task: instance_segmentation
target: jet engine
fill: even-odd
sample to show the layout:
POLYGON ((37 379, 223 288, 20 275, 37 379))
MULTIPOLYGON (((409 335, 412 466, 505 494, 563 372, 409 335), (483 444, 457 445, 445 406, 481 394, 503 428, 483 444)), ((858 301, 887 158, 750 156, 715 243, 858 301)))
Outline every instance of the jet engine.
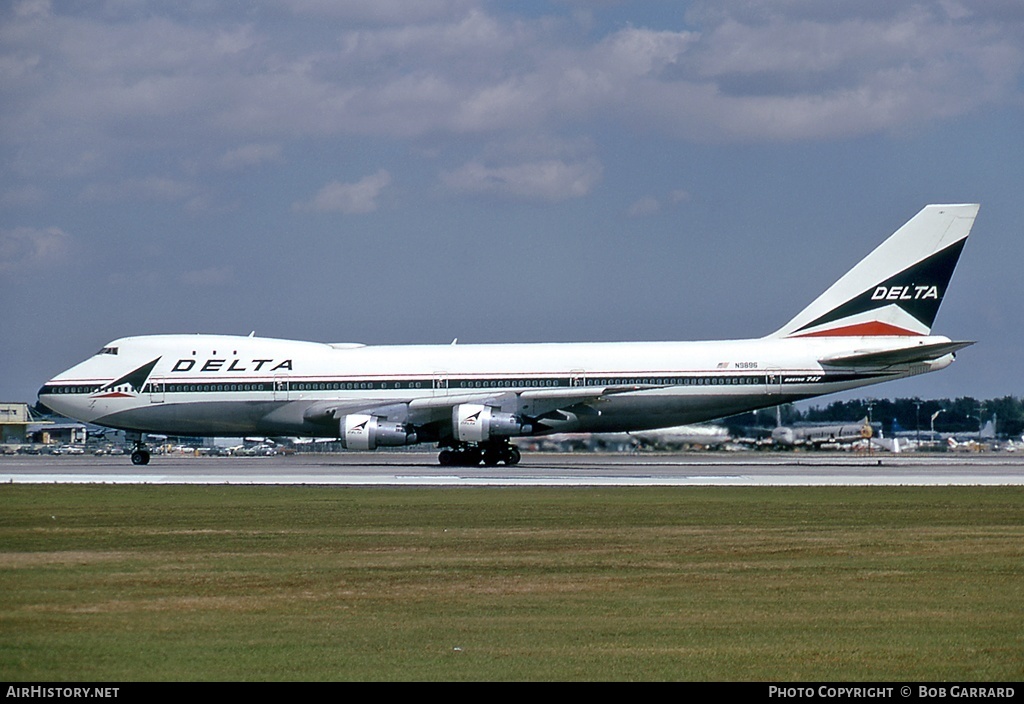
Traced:
POLYGON ((520 417, 510 413, 499 412, 488 406, 477 404, 461 404, 453 408, 453 425, 455 437, 461 442, 474 443, 484 442, 496 437, 505 437, 519 435, 527 431, 520 417))
POLYGON ((417 434, 405 424, 383 420, 376 416, 365 414, 351 414, 343 416, 339 424, 340 438, 343 447, 350 450, 373 450, 379 447, 388 446, 400 446, 417 443, 417 434))

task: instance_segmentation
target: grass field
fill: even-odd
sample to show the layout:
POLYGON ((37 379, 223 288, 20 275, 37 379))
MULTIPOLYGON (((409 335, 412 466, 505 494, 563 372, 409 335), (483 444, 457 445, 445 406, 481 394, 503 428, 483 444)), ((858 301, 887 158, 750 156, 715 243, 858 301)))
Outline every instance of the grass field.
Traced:
POLYGON ((831 488, 413 489, 318 487, 4 485, 0 487, 0 681, 271 680, 918 680, 1021 681, 1024 676, 1024 492, 1021 488, 831 488))

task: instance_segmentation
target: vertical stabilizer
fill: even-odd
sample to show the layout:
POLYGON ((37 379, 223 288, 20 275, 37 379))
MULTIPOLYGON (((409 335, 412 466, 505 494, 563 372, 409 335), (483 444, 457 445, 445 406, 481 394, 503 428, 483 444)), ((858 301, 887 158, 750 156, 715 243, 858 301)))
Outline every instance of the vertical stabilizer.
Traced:
POLYGON ((840 336, 905 336, 929 334, 954 269, 979 209, 979 204, 957 204, 953 205, 928 205, 880 245, 788 323, 769 337, 840 336))

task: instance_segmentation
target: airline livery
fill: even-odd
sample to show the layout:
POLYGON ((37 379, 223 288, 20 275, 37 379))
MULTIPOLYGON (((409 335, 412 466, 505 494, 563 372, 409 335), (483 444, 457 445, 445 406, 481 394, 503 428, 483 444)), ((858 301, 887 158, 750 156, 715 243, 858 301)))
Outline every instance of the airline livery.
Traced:
POLYGON ((931 335, 931 327, 979 208, 976 204, 928 205, 778 331, 762 338, 730 341, 368 346, 215 335, 162 335, 127 337, 110 342, 92 357, 49 380, 39 391, 40 403, 68 417, 130 432, 134 464, 149 463, 143 433, 195 436, 295 436, 337 438, 351 451, 435 442, 442 465, 516 464, 521 454, 510 438, 566 432, 628 432, 688 424, 946 368, 960 349, 971 344, 931 335))

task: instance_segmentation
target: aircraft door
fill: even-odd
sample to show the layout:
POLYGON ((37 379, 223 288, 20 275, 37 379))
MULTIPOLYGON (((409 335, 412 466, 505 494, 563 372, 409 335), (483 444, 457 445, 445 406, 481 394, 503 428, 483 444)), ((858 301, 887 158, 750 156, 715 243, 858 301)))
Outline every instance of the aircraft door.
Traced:
POLYGON ((165 400, 165 389, 166 391, 165 380, 163 377, 153 377, 148 381, 150 403, 163 403, 165 400))
POLYGON ((273 397, 275 401, 287 401, 289 398, 289 382, 287 376, 283 375, 275 375, 273 383, 273 397))
POLYGON ((432 395, 436 397, 448 395, 449 383, 447 371, 438 371, 433 374, 432 395))

